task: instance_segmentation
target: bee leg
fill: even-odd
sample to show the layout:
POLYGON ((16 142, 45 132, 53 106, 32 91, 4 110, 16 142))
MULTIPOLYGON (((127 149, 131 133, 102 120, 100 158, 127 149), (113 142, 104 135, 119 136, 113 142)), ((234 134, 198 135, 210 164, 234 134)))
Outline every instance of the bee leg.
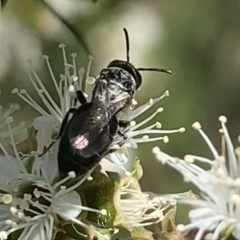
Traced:
POLYGON ((119 120, 118 123, 119 127, 122 128, 126 128, 130 126, 130 122, 126 120, 119 120))
MULTIPOLYGON (((69 119, 70 114, 73 114, 74 113, 76 109, 74 108, 70 108, 66 114, 62 122, 59 133, 55 139, 55 140, 59 139, 64 131, 69 119)), ((38 157, 42 157, 45 153, 49 151, 52 146, 54 145, 55 141, 53 141, 42 153, 38 155, 38 157)))
POLYGON ((38 155, 38 157, 42 157, 45 153, 49 151, 52 146, 53 146, 55 142, 54 141, 52 142, 51 143, 42 153, 38 155))
POLYGON ((130 126, 130 122, 126 120, 119 120, 118 123, 119 128, 117 133, 124 138, 123 139, 123 140, 120 144, 120 146, 122 146, 128 138, 124 131, 124 129, 125 129, 130 126))
POLYGON ((110 150, 106 153, 109 154, 114 153, 116 150, 117 149, 108 149, 110 150))
POLYGON ((80 90, 76 91, 77 100, 82 104, 82 105, 87 103, 87 101, 86 97, 85 97, 83 92, 80 90))
MULTIPOLYGON (((123 141, 122 139, 117 145, 120 147, 122 147, 128 138, 126 134, 120 130, 118 130, 117 133, 121 136, 123 137, 123 141)), ((110 154, 116 151, 118 149, 114 148, 110 148, 107 153, 108 154, 110 154)))
POLYGON ((124 140, 127 140, 128 137, 127 136, 122 130, 118 130, 118 134, 123 137, 124 140))
POLYGON ((69 119, 70 114, 72 114, 77 110, 74 108, 70 108, 66 114, 62 122, 58 136, 57 135, 56 139, 59 139, 64 131, 69 119))

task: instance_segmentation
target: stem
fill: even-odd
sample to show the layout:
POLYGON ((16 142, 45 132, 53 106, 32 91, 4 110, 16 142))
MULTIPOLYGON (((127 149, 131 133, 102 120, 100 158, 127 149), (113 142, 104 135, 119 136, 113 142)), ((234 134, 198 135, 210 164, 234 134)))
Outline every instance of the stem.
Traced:
MULTIPOLYGON (((81 32, 77 31, 77 29, 65 19, 56 11, 53 7, 43 0, 37 0, 40 2, 56 17, 65 25, 72 34, 77 40, 80 44, 85 50, 88 55, 90 54, 90 51, 87 45, 85 40, 84 39, 83 34, 81 32)), ((1 1, 8 1, 6 0, 0 0, 1 1)))
POLYGON ((3 9, 6 5, 8 0, 0 0, 1 5, 1 9, 3 9))

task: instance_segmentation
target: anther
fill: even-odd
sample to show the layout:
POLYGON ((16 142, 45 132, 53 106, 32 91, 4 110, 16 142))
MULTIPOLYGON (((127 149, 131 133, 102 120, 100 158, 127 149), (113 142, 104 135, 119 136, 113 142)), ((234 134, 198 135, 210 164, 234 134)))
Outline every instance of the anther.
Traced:
POLYGON ((160 129, 161 127, 162 129, 162 124, 159 122, 154 123, 156 124, 156 128, 160 129))
POLYGON ((3 194, 2 201, 4 204, 10 204, 11 203, 13 199, 12 195, 8 194, 5 194, 4 196, 3 194))
POLYGON ((5 121, 7 122, 5 123, 12 123, 13 121, 13 117, 7 117, 5 121))
POLYGON ((131 121, 130 124, 131 127, 134 127, 136 125, 136 121, 131 121))
POLYGON ((18 211, 16 207, 10 207, 10 211, 12 214, 16 214, 18 211))
POLYGON ((170 94, 169 90, 166 90, 164 94, 167 98, 168 96, 169 98, 170 94))
POLYGON ((76 82, 78 80, 78 76, 74 75, 75 76, 72 76, 73 81, 76 82))
POLYGON ((176 226, 176 228, 178 231, 182 231, 184 229, 185 225, 181 224, 180 224, 176 226))
POLYGON ((179 127, 179 132, 182 133, 186 131, 187 130, 183 127, 181 127, 180 129, 179 127))
POLYGON ((18 91, 18 88, 14 88, 11 93, 14 94, 18 93, 19 89, 18 91))
POLYGON ((163 138, 163 142, 166 143, 170 142, 169 141, 169 137, 168 136, 164 136, 163 138))
POLYGON ((18 212, 17 217, 18 215, 19 220, 20 219, 24 217, 24 213, 22 212, 18 212))
POLYGON ((227 123, 227 119, 225 115, 224 117, 223 115, 219 117, 219 121, 223 123, 227 123))
POLYGON ((63 43, 59 44, 59 48, 65 48, 66 47, 65 44, 61 44, 63 43))
POLYGON ((196 130, 200 130, 201 128, 201 124, 198 122, 196 122, 192 124, 192 127, 196 130))
POLYGON ((88 77, 86 80, 87 83, 90 84, 94 84, 96 80, 94 77, 88 77))
POLYGON ((94 178, 90 175, 87 179, 88 181, 92 181, 93 179, 94 178))
POLYGON ((12 225, 12 223, 13 221, 9 219, 8 218, 5 222, 6 225, 12 225))
POLYGON ((22 94, 26 94, 27 93, 26 89, 20 89, 20 93, 22 94))
POLYGON ((101 212, 102 215, 107 215, 107 210, 106 209, 102 209, 101 212))
POLYGON ((49 60, 49 56, 48 55, 44 55, 41 57, 45 60, 49 60))
POLYGON ((70 85, 68 89, 70 93, 71 91, 71 93, 76 91, 75 90, 75 89, 73 85, 70 85))
POLYGON ((93 60, 94 59, 93 56, 89 55, 88 59, 89 57, 89 60, 93 60))
POLYGON ((75 172, 74 171, 70 171, 69 173, 68 171, 68 176, 71 178, 75 178, 76 176, 75 172))
POLYGON ((224 132, 222 128, 221 128, 217 131, 221 134, 225 133, 224 132))
POLYGON ((185 161, 189 163, 193 163, 194 161, 194 160, 193 156, 189 155, 185 155, 184 158, 185 161))
POLYGON ((165 108, 161 107, 157 109, 158 114, 159 113, 164 111, 164 109, 165 108))
POLYGON ((133 105, 137 105, 139 103, 134 99, 132 99, 132 103, 133 105))
POLYGON ((7 240, 8 236, 8 235, 6 231, 1 231, 0 234, 0 239, 3 240, 7 240))
POLYGON ((149 100, 149 104, 152 105, 153 103, 153 99, 151 97, 149 100))
POLYGON ((160 152, 160 151, 159 147, 156 146, 152 148, 153 155, 154 154, 159 154, 160 152))
POLYGON ((240 147, 237 147, 235 150, 236 155, 239 156, 240 156, 240 147))

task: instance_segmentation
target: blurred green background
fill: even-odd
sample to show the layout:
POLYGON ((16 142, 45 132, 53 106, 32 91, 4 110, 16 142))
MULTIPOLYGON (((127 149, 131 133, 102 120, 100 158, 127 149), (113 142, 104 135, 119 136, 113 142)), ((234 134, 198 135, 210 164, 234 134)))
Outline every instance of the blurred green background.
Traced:
MULTIPOLYGON (((183 126, 187 129, 186 133, 171 135, 168 145, 161 142, 140 145, 137 154, 142 161, 144 169, 144 176, 141 181, 144 190, 162 193, 182 192, 188 190, 190 186, 182 182, 182 177, 175 171, 157 162, 151 152, 152 147, 156 145, 168 153, 181 157, 188 153, 211 157, 209 150, 197 132, 191 129, 192 122, 200 121, 203 127, 209 135, 218 149, 220 148, 220 141, 218 116, 222 114, 226 115, 229 121, 227 125, 236 147, 239 133, 240 83, 240 1, 214 0, 210 1, 170 0, 100 0, 96 1, 84 0, 48 0, 49 4, 74 26, 81 35, 95 60, 90 75, 94 76, 113 59, 125 59, 125 41, 122 29, 127 27, 130 37, 130 54, 132 63, 140 67, 164 67, 173 70, 173 76, 160 73, 143 73, 144 82, 137 96, 138 103, 145 103, 149 98, 158 96, 166 90, 170 90, 170 97, 162 101, 155 109, 163 105, 165 111, 156 119, 162 123, 164 129, 173 129, 183 126)), ((28 57, 33 59, 35 67, 46 85, 51 87, 50 79, 42 59, 42 54, 49 55, 53 67, 57 76, 63 72, 61 50, 57 47, 61 43, 66 44, 68 53, 76 52, 78 56, 78 66, 87 66, 88 60, 88 54, 85 49, 62 23, 38 0, 10 0, 6 6, 0 17, 0 88, 2 89, 1 104, 5 106, 11 102, 20 102, 21 110, 13 116, 19 121, 26 120, 30 122, 37 113, 16 96, 11 94, 11 90, 15 87, 27 89, 32 95, 36 94, 25 72, 28 57)), ((138 119, 140 120, 149 115, 153 109, 138 119)))

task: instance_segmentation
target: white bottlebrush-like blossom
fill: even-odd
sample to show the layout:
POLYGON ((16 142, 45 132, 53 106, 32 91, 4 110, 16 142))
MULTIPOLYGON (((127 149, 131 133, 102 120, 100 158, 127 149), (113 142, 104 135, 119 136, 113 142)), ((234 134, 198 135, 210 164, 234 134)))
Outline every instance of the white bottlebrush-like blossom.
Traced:
MULTIPOLYGON (((174 130, 162 130, 161 128, 162 126, 160 122, 157 122, 151 125, 144 127, 143 126, 156 117, 158 113, 161 113, 164 109, 161 107, 157 109, 154 113, 142 121, 138 123, 134 120, 139 116, 144 113, 154 105, 163 99, 169 96, 169 91, 166 91, 165 93, 158 97, 154 99, 151 98, 148 102, 137 108, 133 110, 127 111, 122 113, 119 118, 124 119, 130 121, 130 126, 124 130, 127 137, 126 141, 124 141, 124 146, 133 148, 137 148, 137 143, 151 142, 155 141, 162 140, 166 143, 169 141, 166 135, 179 132, 184 132, 185 128, 182 127, 178 129, 174 130), (153 135, 157 135, 156 137, 149 137, 153 135), (159 135, 163 136, 158 136, 159 135)), ((119 136, 115 139, 113 144, 119 145, 123 138, 119 136)))
MULTIPOLYGON (((44 141, 45 147, 48 146, 51 141, 52 132, 59 130, 62 121, 65 115, 70 108, 77 107, 75 99, 75 94, 76 90, 82 90, 88 101, 90 101, 95 79, 89 76, 92 59, 92 56, 90 59, 85 76, 83 68, 78 69, 76 63, 76 53, 71 54, 72 60, 68 63, 65 47, 62 43, 59 47, 62 49, 63 55, 64 74, 60 75, 60 80, 57 80, 51 67, 48 56, 44 56, 49 72, 59 98, 60 106, 55 102, 37 74, 31 66, 29 72, 29 77, 35 89, 39 95, 47 110, 43 108, 29 95, 25 89, 18 90, 16 87, 12 92, 17 94, 26 102, 39 112, 43 116, 36 119, 33 123, 33 125, 36 129, 45 128, 44 134, 46 138, 47 134, 49 139, 44 141)), ((117 149, 121 147, 129 147, 136 148, 138 143, 149 142, 160 140, 168 142, 167 134, 179 132, 184 132, 185 128, 180 128, 176 130, 162 130, 160 122, 150 125, 147 124, 158 114, 164 110, 160 108, 146 119, 136 124, 135 119, 136 118, 161 100, 169 95, 168 90, 164 94, 154 99, 150 99, 147 103, 133 110, 125 111, 119 115, 119 119, 125 119, 131 122, 130 127, 124 130, 127 139, 123 141, 123 137, 119 135, 116 137, 111 146, 112 149, 117 149), (154 135, 157 137, 148 137, 154 135)), ((109 154, 105 159, 109 160, 122 169, 126 171, 123 166, 128 160, 128 157, 118 153, 109 154)), ((136 100, 133 100, 133 105, 136 104, 136 100)), ((108 167, 103 170, 107 171, 108 167)))
POLYGON ((125 226, 128 230, 137 227, 143 227, 151 225, 156 223, 162 221, 164 217, 164 213, 169 209, 176 204, 176 201, 170 198, 151 197, 149 193, 142 192, 138 182, 135 178, 131 177, 123 177, 120 181, 117 189, 114 196, 114 203, 118 214, 115 220, 114 225, 120 225, 125 226))
POLYGON ((63 65, 64 73, 60 75, 60 79, 58 81, 50 65, 49 57, 45 55, 43 57, 45 61, 51 78, 58 96, 58 100, 60 104, 56 103, 51 95, 44 85, 40 78, 37 74, 34 69, 31 65, 31 60, 29 60, 30 65, 28 75, 30 80, 45 106, 46 109, 42 108, 27 92, 25 89, 20 89, 16 88, 12 90, 12 93, 17 94, 26 102, 31 106, 43 116, 49 119, 50 122, 54 121, 56 125, 58 129, 65 115, 71 107, 76 107, 75 98, 76 97, 75 92, 76 90, 80 89, 85 93, 85 97, 90 98, 86 93, 91 93, 91 82, 92 78, 89 78, 89 74, 91 65, 92 58, 90 57, 89 64, 87 68, 86 75, 87 83, 85 84, 83 77, 85 72, 84 68, 77 69, 76 62, 76 58, 77 56, 74 52, 71 56, 73 61, 70 64, 67 60, 67 57, 64 44, 60 44, 63 54, 63 65))
MULTIPOLYGON (((71 171, 65 179, 57 181, 57 156, 49 152, 42 157, 38 157, 39 151, 26 155, 21 154, 17 151, 11 129, 12 117, 5 119, 9 129, 9 134, 14 154, 10 155, 0 140, 0 149, 3 153, 0 157, 0 217, 0 240, 6 240, 10 234, 16 231, 21 230, 18 240, 29 240, 52 239, 54 234, 54 230, 60 219, 77 224, 85 228, 90 228, 81 219, 79 216, 82 211, 93 211, 105 215, 107 210, 96 210, 82 205, 81 196, 74 190, 78 187, 86 180, 87 175, 75 184, 65 187, 68 180, 74 178, 75 174, 71 171)), ((104 238, 101 234, 95 231, 96 236, 104 238)))
POLYGON ((215 240, 219 239, 221 234, 232 233, 236 239, 240 239, 240 157, 239 150, 234 148, 227 129, 226 124, 227 120, 225 116, 221 116, 219 119, 221 123, 221 127, 222 139, 224 142, 222 153, 219 154, 206 134, 202 129, 200 124, 197 122, 193 124, 193 128, 199 132, 207 144, 213 155, 213 161, 202 156, 186 155, 184 160, 172 157, 160 151, 158 147, 154 147, 153 151, 159 161, 167 164, 183 174, 185 181, 191 182, 201 191, 201 195, 200 199, 179 199, 180 203, 192 205, 192 208, 189 213, 190 223, 186 225, 180 225, 179 228, 182 232, 187 232, 192 230, 197 231, 195 238, 195 240, 199 240, 208 234, 211 235, 210 239, 215 240), (207 165, 207 170, 197 165, 196 161, 207 165))

